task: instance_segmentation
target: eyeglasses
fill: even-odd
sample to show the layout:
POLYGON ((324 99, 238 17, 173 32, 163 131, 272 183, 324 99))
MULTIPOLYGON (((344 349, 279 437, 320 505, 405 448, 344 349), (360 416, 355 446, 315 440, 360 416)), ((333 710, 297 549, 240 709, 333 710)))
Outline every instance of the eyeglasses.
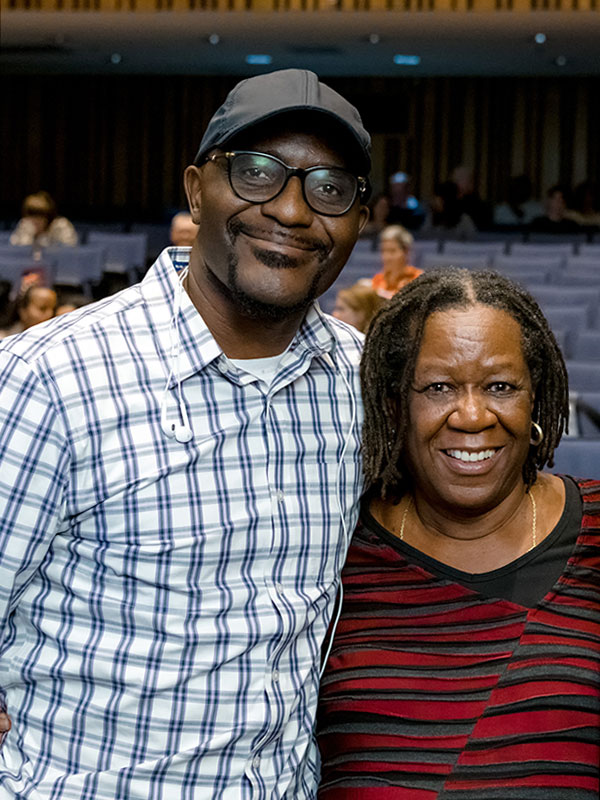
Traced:
POLYGON ((233 151, 207 156, 206 161, 227 160, 229 181, 233 191, 240 199, 255 203, 263 203, 271 201, 283 191, 292 176, 297 176, 301 181, 304 199, 309 207, 316 213, 327 216, 341 216, 351 208, 358 194, 364 195, 367 190, 367 182, 365 178, 356 176, 345 169, 336 167, 315 166, 306 169, 291 167, 276 157, 262 153, 247 151, 233 151))

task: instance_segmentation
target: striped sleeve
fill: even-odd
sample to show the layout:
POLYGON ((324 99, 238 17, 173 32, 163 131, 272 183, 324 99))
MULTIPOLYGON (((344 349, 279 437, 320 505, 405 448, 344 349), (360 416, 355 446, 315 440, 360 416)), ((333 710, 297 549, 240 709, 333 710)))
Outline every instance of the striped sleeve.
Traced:
POLYGON ((25 361, 4 350, 0 355, 0 629, 3 633, 0 653, 10 644, 13 634, 9 617, 23 591, 45 557, 58 527, 62 509, 68 464, 68 451, 62 424, 49 398, 49 392, 25 361))

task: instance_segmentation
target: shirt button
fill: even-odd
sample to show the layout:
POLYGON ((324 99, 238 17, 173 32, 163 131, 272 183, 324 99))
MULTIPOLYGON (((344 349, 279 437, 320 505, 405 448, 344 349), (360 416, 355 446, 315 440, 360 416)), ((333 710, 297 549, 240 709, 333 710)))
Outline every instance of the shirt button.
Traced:
POLYGON ((252 765, 254 769, 259 769, 261 760, 260 755, 256 755, 253 759, 252 761, 252 765))
POLYGON ((284 501, 284 492, 281 490, 277 490, 276 495, 277 500, 279 503, 283 503, 284 501))
POLYGON ((277 683, 279 681, 280 675, 279 671, 278 669, 274 669, 272 673, 272 679, 274 683, 277 683))
POLYGON ((282 584, 283 583, 277 582, 275 584, 275 588, 278 595, 282 596, 284 593, 284 588, 282 584))

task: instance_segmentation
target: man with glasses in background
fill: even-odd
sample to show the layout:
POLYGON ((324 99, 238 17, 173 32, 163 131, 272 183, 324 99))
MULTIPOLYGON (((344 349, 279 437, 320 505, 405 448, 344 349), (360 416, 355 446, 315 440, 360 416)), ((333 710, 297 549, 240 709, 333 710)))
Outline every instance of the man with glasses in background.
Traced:
POLYGON ((192 248, 165 250, 140 285, 3 343, 0 353, 0 631, 0 684, 13 724, 0 753, 1 797, 103 800, 230 798, 314 798, 318 781, 318 759, 312 738, 323 640, 333 614, 340 570, 357 516, 362 479, 360 465, 359 334, 321 312, 314 302, 336 279, 366 221, 370 141, 355 108, 308 71, 286 69, 238 83, 208 125, 195 162, 185 172, 186 194, 198 234, 192 248))

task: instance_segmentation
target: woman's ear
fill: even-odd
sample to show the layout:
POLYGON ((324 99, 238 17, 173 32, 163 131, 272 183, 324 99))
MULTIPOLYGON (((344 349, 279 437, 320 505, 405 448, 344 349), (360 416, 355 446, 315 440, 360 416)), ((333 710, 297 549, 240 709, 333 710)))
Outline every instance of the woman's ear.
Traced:
POLYGON ((190 213, 195 224, 200 224, 201 193, 203 176, 200 168, 194 165, 189 165, 184 172, 184 186, 190 213))

